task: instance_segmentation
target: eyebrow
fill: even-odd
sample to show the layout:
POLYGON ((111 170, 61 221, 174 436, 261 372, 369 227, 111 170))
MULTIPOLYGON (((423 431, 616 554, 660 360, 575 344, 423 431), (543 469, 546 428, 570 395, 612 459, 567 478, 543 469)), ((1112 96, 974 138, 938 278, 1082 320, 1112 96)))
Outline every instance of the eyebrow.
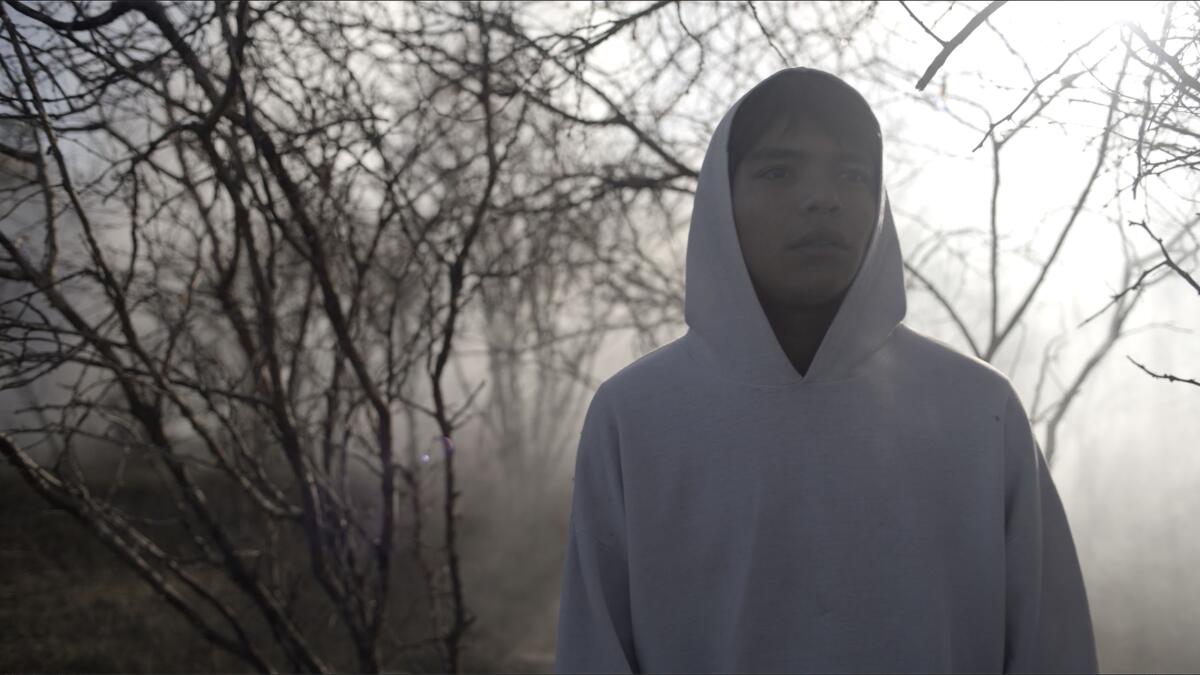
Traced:
MULTIPOLYGON (((785 159, 794 160, 811 158, 815 153, 789 148, 766 148, 751 152, 749 158, 753 160, 764 160, 785 159)), ((844 160, 868 163, 867 155, 858 151, 842 151, 826 154, 837 160, 844 160)))

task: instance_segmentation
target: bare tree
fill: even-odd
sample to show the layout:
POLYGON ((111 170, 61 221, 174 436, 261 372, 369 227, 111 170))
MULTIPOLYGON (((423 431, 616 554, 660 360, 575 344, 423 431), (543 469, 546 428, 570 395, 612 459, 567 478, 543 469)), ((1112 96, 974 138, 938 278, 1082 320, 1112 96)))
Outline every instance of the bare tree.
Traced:
MULTIPOLYGON (((1117 171, 1133 163, 1107 201, 1136 200, 1140 186, 1145 200, 1148 181, 1158 179, 1157 187, 1173 192, 1176 205, 1165 205, 1169 237, 1159 237, 1144 218, 1117 223, 1142 230, 1155 246, 1146 254, 1136 255, 1127 236, 1121 236, 1126 264, 1120 271, 1120 289, 1103 309, 1080 324, 1080 328, 1106 310, 1113 312, 1106 338, 1052 403, 1032 415, 1035 421, 1047 419, 1045 452, 1052 459, 1058 426, 1089 375, 1123 334, 1122 328, 1143 291, 1172 273, 1200 293, 1193 269, 1200 247, 1195 231, 1200 214, 1194 211, 1200 196, 1194 190, 1198 132, 1195 122, 1200 98, 1200 83, 1189 72, 1200 60, 1195 27, 1200 18, 1200 3, 1156 3, 1161 17, 1160 37, 1154 40, 1141 25, 1131 22, 1114 24, 1066 51, 1057 67, 1036 78, 1026 65, 1031 81, 1027 92, 1003 117, 990 123, 976 149, 990 141, 995 159, 992 235, 992 331, 985 347, 977 349, 962 321, 937 289, 925 283, 947 309, 978 355, 987 359, 1020 320, 1054 260, 1102 170, 1117 171), (999 152, 1004 143, 1035 121, 1051 120, 1050 105, 1067 91, 1078 88, 1084 74, 1096 81, 1097 88, 1107 92, 1107 113, 1101 131, 1096 165, 1036 281, 1000 333, 996 333, 996 193, 1000 185, 999 152), (1115 45, 1103 58, 1119 57, 1122 63, 1113 81, 1104 82, 1097 73, 1097 63, 1082 62, 1081 52, 1101 39, 1115 45), (1058 76, 1058 86, 1048 92, 1042 87, 1058 76), (1063 76, 1063 69, 1075 63, 1082 68, 1063 76), (1179 193, 1173 180, 1194 187, 1179 193), (1007 123, 1010 130, 998 139, 997 130, 1007 123)), ((911 7, 904 6, 912 20, 943 47, 914 86, 923 90, 953 51, 977 28, 985 24, 1004 39, 1003 34, 987 19, 1005 3, 993 1, 974 15, 952 41, 941 40, 911 7)), ((1035 395, 1040 400, 1053 355, 1062 341, 1049 343, 1035 395)), ((1129 356, 1133 364, 1153 377, 1196 385, 1195 379, 1154 371, 1129 356)), ((1022 56, 1009 46, 1014 56, 1022 56)))
MULTIPOLYGON (((378 670, 391 663, 458 671, 465 637, 472 624, 459 554, 455 438, 480 387, 456 394, 447 387, 459 333, 484 292, 488 314, 529 306, 541 351, 569 340, 556 332, 554 290, 571 291, 604 266, 603 223, 646 178, 599 176, 573 169, 587 150, 561 144, 570 120, 554 114, 546 52, 517 28, 512 6, 221 2, 214 4, 115 3, 100 13, 87 4, 35 5, 14 1, 0 6, 5 45, 3 114, 26 131, 26 145, 6 142, 0 152, 27 171, 5 191, 14 206, 42 199, 35 223, 5 217, 0 273, 16 290, 3 300, 3 389, 18 389, 54 372, 75 379, 66 401, 33 400, 0 439, 0 450, 42 496, 94 531, 204 637, 256 670, 378 670), (119 489, 96 491, 101 456, 154 471, 173 503, 171 536, 155 537, 144 515, 122 506, 119 489), (421 418, 442 438, 436 459, 423 452, 421 418), (529 302, 500 300, 512 283, 525 290, 529 302), (30 247, 27 232, 40 231, 42 246, 30 247)), ((559 366, 581 373, 594 339, 573 345, 559 366)), ((598 297, 576 320, 591 335, 611 299, 598 297)))

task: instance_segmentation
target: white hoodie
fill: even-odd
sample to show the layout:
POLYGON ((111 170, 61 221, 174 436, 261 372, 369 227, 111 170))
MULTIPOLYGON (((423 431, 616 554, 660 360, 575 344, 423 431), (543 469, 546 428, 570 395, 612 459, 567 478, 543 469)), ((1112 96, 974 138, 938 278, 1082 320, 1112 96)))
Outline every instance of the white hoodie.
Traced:
MULTIPOLYGON (((699 177, 686 259, 685 335, 637 360, 604 382, 590 401, 578 448, 557 637, 555 672, 1019 672, 1098 672, 1086 591, 1066 515, 1021 403, 1009 380, 993 367, 912 330, 903 323, 906 307, 900 247, 881 180, 879 215, 862 263, 805 376, 798 374, 775 337, 746 270, 734 225, 726 149, 732 118, 743 96, 723 117, 711 140, 699 177)), ((850 86, 823 72, 833 86, 850 86)))

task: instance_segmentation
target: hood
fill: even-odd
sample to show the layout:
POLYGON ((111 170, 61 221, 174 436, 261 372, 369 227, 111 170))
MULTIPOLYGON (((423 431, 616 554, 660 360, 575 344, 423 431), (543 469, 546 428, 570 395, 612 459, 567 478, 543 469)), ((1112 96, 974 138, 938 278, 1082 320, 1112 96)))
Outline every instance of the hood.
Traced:
POLYGON ((792 68, 776 72, 738 99, 723 116, 708 146, 699 176, 688 240, 685 273, 685 317, 689 334, 698 339, 701 356, 724 379, 752 384, 783 385, 844 379, 885 343, 907 312, 901 253, 882 174, 882 143, 877 164, 880 168, 879 195, 875 225, 858 270, 805 376, 801 376, 791 363, 776 336, 755 291, 744 260, 735 227, 728 167, 727 144, 735 112, 750 92, 784 73, 802 71, 818 74, 833 86, 848 89, 868 112, 869 105, 856 90, 832 74, 807 68, 792 68))

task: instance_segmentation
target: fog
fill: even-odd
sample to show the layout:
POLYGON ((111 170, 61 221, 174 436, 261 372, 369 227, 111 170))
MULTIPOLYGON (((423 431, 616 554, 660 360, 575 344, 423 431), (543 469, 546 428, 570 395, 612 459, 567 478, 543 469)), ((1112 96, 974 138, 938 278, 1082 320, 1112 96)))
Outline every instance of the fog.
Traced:
MULTIPOLYGON (((1200 500, 1200 387, 1152 378, 1129 361, 1129 356, 1155 372, 1200 378, 1200 299, 1182 279, 1168 278, 1149 289, 1133 311, 1124 335, 1089 376, 1059 428, 1052 468, 1075 538, 1088 593, 1103 672, 1195 672, 1200 663, 1200 538, 1195 536, 1200 500)), ((467 604, 479 617, 476 652, 548 671, 552 660, 574 460, 582 416, 594 386, 653 348, 684 334, 681 321, 647 335, 615 330, 605 338, 583 378, 540 379, 530 369, 510 391, 495 390, 496 373, 486 355, 487 321, 474 312, 455 347, 447 397, 458 406, 480 385, 479 415, 464 423, 454 439, 462 495, 462 548, 467 604), (551 393, 538 401, 539 386, 551 393)), ((843 53, 807 65, 842 72, 876 106, 884 132, 885 176, 904 253, 925 252, 931 237, 960 230, 975 232, 928 257, 922 270, 952 295, 974 334, 982 339, 987 319, 987 252, 980 237, 988 228, 993 162, 988 146, 973 150, 983 135, 953 118, 985 127, 1015 105, 1027 83, 1020 65, 1006 56, 1011 48, 1026 56, 1029 67, 1040 74, 1063 57, 1050 37, 1079 42, 1101 23, 1134 11, 1124 2, 1090 13, 1082 3, 1064 3, 1049 11, 1014 3, 994 20, 1012 42, 1006 47, 991 33, 981 33, 952 57, 930 91, 917 93, 906 75, 923 70, 934 52, 918 30, 892 30, 885 20, 855 39, 882 43, 892 62, 872 70, 845 62, 843 53)), ((1122 230, 1143 254, 1154 244, 1124 223, 1146 217, 1157 223, 1196 210, 1195 186, 1167 180, 1147 183, 1137 196, 1112 197, 1127 175, 1119 166, 1106 165, 1043 288, 1014 338, 997 351, 991 363, 1011 377, 1027 406, 1034 402, 1046 351, 1055 340, 1063 343, 1046 387, 1063 387, 1104 338, 1106 314, 1079 328, 1120 290, 1122 230)), ((1012 310, 1028 288, 1094 164, 1094 137, 1104 121, 1103 97, 1093 93, 1057 111, 1056 123, 1030 128, 1005 149, 998 211, 1003 230, 1001 313, 1012 310)), ((727 82, 714 70, 662 130, 696 168, 713 125, 741 90, 784 65, 766 57, 748 66, 741 81, 727 82)), ((965 338, 928 291, 909 279, 907 325, 969 353, 965 338)), ((689 203, 685 198, 676 212, 674 230, 652 239, 660 223, 647 223, 648 252, 681 287, 689 203)), ((16 411, 32 397, 53 400, 68 373, 59 371, 22 391, 0 391, 0 431, 26 422, 16 411)), ((416 430, 397 415, 395 436, 427 439, 425 474, 431 494, 438 494, 440 437, 432 420, 418 418, 416 430)), ((31 201, 4 218, 5 235, 27 231, 30 246, 37 246, 39 205, 31 201)), ((597 49, 598 68, 620 73, 631 50, 624 33, 597 49)), ((599 130, 580 141, 586 150, 607 140, 599 130)), ((0 279, 0 301, 16 293, 13 283, 0 279)), ((107 242, 120 248, 124 237, 117 226, 107 242)), ((560 21, 572 20, 570 8, 558 7, 560 21)))

